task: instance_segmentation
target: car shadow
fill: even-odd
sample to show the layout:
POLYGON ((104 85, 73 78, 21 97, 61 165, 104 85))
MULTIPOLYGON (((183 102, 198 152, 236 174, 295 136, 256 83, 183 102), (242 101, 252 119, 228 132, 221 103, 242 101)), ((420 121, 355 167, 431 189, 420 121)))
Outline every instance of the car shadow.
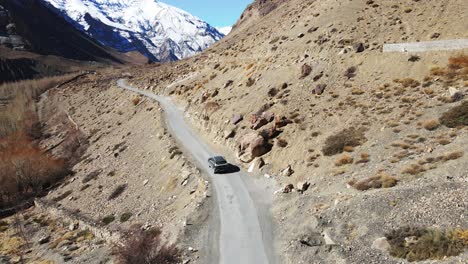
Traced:
POLYGON ((217 173, 218 174, 227 174, 236 173, 240 171, 240 168, 237 166, 232 164, 228 164, 228 169, 226 171, 217 173))

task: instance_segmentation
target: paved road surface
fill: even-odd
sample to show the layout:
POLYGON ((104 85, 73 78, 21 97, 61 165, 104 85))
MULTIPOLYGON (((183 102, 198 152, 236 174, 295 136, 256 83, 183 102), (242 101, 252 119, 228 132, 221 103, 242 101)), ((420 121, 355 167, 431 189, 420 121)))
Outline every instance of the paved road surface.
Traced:
POLYGON ((249 192, 244 181, 248 181, 246 174, 242 171, 236 173, 220 175, 214 175, 208 166, 207 159, 215 154, 190 128, 184 120, 184 113, 174 105, 168 97, 158 96, 148 91, 140 90, 130 86, 123 80, 119 80, 118 85, 122 88, 159 101, 165 111, 168 126, 173 134, 184 147, 193 157, 203 171, 211 177, 216 193, 220 221, 219 240, 219 261, 215 263, 230 264, 252 264, 275 263, 272 242, 271 224, 268 208, 262 200, 261 195, 249 192), (255 202, 252 197, 256 198, 255 202))

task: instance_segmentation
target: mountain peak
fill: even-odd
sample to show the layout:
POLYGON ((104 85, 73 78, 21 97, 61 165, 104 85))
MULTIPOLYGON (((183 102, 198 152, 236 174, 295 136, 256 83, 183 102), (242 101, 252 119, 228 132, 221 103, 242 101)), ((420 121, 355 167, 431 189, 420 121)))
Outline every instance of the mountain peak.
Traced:
POLYGON ((113 48, 121 52, 138 51, 155 61, 170 61, 185 58, 203 50, 222 38, 224 35, 204 21, 180 9, 155 0, 75 0, 71 1, 63 0, 42 0, 48 3, 50 7, 55 9, 78 28, 105 45, 113 48))

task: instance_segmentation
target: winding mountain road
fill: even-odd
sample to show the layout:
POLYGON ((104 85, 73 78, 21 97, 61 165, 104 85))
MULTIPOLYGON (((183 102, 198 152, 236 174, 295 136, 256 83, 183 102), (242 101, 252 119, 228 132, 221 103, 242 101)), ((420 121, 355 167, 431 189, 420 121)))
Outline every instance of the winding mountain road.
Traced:
POLYGON ((215 263, 230 264, 254 264, 277 263, 273 249, 273 236, 269 209, 271 201, 262 191, 253 187, 248 176, 242 170, 236 173, 216 175, 209 169, 207 161, 209 157, 215 155, 214 151, 209 148, 195 133, 184 120, 184 112, 173 103, 169 97, 159 96, 148 91, 136 89, 127 84, 125 80, 121 79, 117 82, 119 87, 142 95, 158 101, 164 109, 166 116, 166 121, 172 133, 178 141, 190 153, 200 169, 210 176, 215 189, 220 222, 218 241, 212 241, 214 247, 218 248, 219 260, 215 263))

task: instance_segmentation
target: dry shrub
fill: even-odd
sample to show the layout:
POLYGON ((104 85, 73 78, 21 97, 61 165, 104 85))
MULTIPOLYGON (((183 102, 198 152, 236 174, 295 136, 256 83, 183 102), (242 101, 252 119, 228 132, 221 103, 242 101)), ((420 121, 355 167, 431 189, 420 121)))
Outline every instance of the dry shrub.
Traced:
POLYGON ((360 160, 357 161, 357 163, 366 163, 370 161, 370 155, 367 153, 361 153, 360 156, 360 160))
POLYGON ((181 254, 174 244, 166 244, 161 241, 161 231, 158 229, 143 230, 140 225, 133 225, 126 233, 123 237, 127 238, 122 243, 114 246, 113 253, 116 255, 117 263, 122 264, 151 264, 155 263, 162 264, 167 264, 180 263, 181 259, 181 254))
POLYGON ((278 146, 282 148, 286 147, 288 144, 288 142, 286 140, 279 138, 276 140, 277 147, 278 146))
POLYGON ((337 166, 341 166, 349 164, 352 164, 354 160, 353 159, 352 157, 346 154, 344 154, 338 158, 335 162, 336 167, 337 166))
POLYGON ((0 140, 0 207, 11 206, 26 199, 39 195, 46 189, 64 177, 69 173, 66 162, 56 158, 44 152, 33 144, 31 140, 28 136, 21 134, 15 134, 0 140))
POLYGON ((365 93, 365 91, 363 89, 359 88, 353 88, 351 92, 353 96, 354 95, 361 95, 365 93))
POLYGON ((118 197, 126 190, 127 186, 127 184, 122 184, 120 185, 119 185, 114 189, 110 195, 109 194, 108 200, 112 200, 118 197))
POLYGON ((436 129, 440 126, 440 122, 436 119, 431 119, 433 120, 428 120, 424 121, 422 125, 423 125, 423 127, 427 130, 432 131, 436 129))
POLYGON ((137 106, 140 102, 141 101, 141 97, 136 97, 132 99, 132 101, 133 105, 137 106))
POLYGON ((466 234, 467 230, 446 231, 442 230, 411 227, 403 227, 386 234, 390 247, 389 251, 392 256, 408 260, 409 261, 420 261, 432 259, 433 260, 440 260, 452 256, 456 256, 464 252, 468 245, 464 239, 463 235, 466 234))
POLYGON ((330 156, 344 152, 343 151, 345 146, 349 146, 354 147, 358 146, 362 144, 367 140, 364 135, 365 129, 361 128, 362 129, 349 128, 342 131, 335 135, 328 137, 325 142, 325 146, 323 147, 322 151, 326 156, 330 156))
POLYGON ((449 65, 448 63, 449 68, 455 69, 468 68, 468 55, 461 55, 457 57, 453 57, 449 58, 449 65))
POLYGON ((406 88, 406 87, 410 87, 414 88, 419 86, 421 83, 418 81, 411 78, 406 78, 396 81, 402 85, 402 86, 406 88))
POLYGON ((442 115, 439 120, 442 125, 452 128, 463 126, 468 126, 468 101, 464 101, 461 105, 454 107, 442 115))
POLYGON ((451 160, 455 160, 460 158, 463 157, 464 153, 461 151, 456 151, 454 152, 448 153, 443 156, 443 160, 446 161, 451 160))
MULTIPOLYGON (((34 80, 30 80, 0 85, 0 137, 25 129, 29 129, 24 127, 26 119, 27 120, 37 121, 36 108, 34 101, 38 99, 40 95, 49 89, 74 77, 76 75, 63 75, 65 76, 50 77, 34 80)), ((36 121, 32 123, 36 126, 36 121)))
POLYGON ((344 152, 353 152, 354 151, 354 147, 352 146, 345 146, 343 149, 344 152))
POLYGON ((422 173, 426 171, 426 168, 423 166, 417 164, 413 164, 407 167, 408 168, 403 169, 403 173, 414 175, 417 175, 422 173))
POLYGON ((363 191, 371 189, 388 188, 394 187, 397 183, 398 182, 396 178, 392 176, 388 175, 384 173, 380 173, 379 175, 372 177, 367 178, 360 181, 356 181, 354 180, 347 183, 359 191, 363 191))

